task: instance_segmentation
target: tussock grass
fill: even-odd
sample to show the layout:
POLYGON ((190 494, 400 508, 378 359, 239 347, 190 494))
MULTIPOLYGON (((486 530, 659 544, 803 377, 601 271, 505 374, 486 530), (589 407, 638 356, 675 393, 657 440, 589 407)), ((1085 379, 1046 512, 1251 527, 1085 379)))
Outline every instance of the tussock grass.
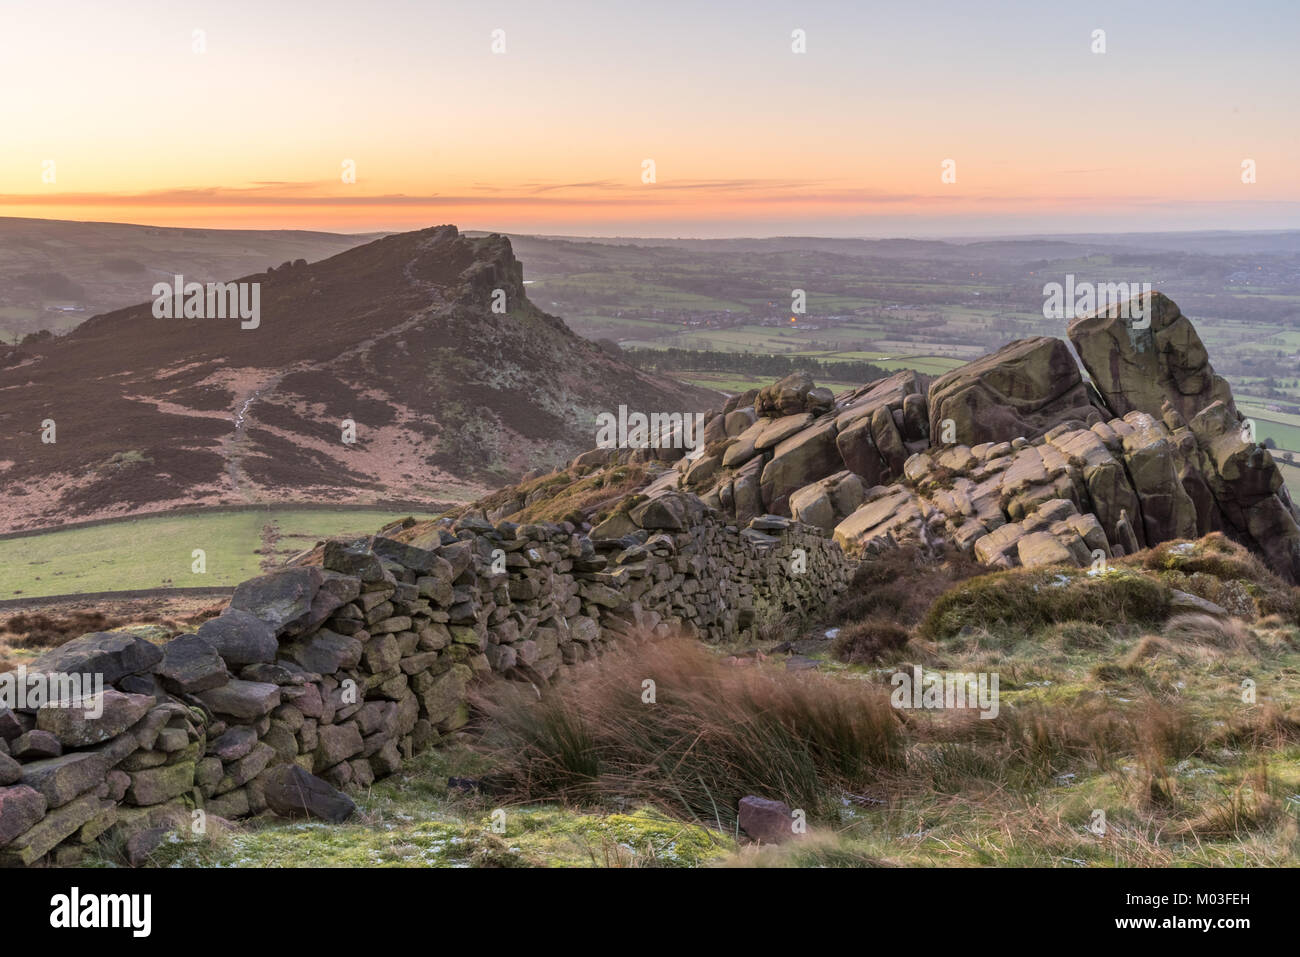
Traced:
POLYGON ((861 562, 855 570, 848 587, 832 611, 833 620, 851 623, 873 618, 883 618, 908 628, 920 621, 933 602, 955 584, 987 571, 968 555, 956 549, 947 549, 934 556, 928 556, 912 545, 888 550, 861 562))
POLYGON ((917 630, 921 637, 937 640, 953 637, 964 628, 990 628, 1010 626, 1031 631, 1046 626, 1070 621, 1153 626, 1163 621, 1169 609, 1169 589, 1153 579, 1124 570, 1095 576, 1044 569, 1016 569, 983 575, 960 584, 943 594, 932 606, 917 630))
POLYGON ((900 723, 883 688, 819 675, 790 673, 760 666, 730 667, 695 642, 675 639, 643 642, 577 669, 570 679, 537 697, 532 688, 504 687, 477 703, 491 720, 483 744, 500 764, 502 779, 519 800, 558 799, 580 803, 635 800, 730 830, 735 826, 738 799, 750 794, 779 799, 812 815, 823 809, 830 791, 862 788, 900 762, 900 723), (644 701, 646 680, 654 681, 655 702, 644 701))
POLYGON ((1278 615, 1288 622, 1300 624, 1300 591, 1284 582, 1269 570, 1259 558, 1221 533, 1215 532, 1195 541, 1180 540, 1162 543, 1153 548, 1122 560, 1121 564, 1140 567, 1161 573, 1171 585, 1218 603, 1233 613, 1247 617, 1278 615), (1247 615, 1241 606, 1246 600, 1253 601, 1255 615, 1247 615), (1249 598, 1240 598, 1243 591, 1249 598))
POLYGON ((1164 634, 1171 639, 1181 643, 1241 653, 1253 652, 1256 643, 1253 635, 1240 621, 1233 619, 1224 620, 1203 614, 1184 614, 1171 617, 1165 624, 1164 634))
POLYGON ((909 633, 906 628, 886 618, 875 617, 842 627, 832 644, 832 654, 840 661, 851 664, 866 664, 877 661, 903 648, 909 640, 909 633))

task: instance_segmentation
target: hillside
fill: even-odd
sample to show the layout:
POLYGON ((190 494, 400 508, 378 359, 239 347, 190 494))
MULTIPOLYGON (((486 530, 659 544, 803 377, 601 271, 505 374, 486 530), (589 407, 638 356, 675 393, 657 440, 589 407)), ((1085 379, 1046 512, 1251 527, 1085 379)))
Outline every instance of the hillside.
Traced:
POLYGON ((376 236, 293 230, 251 230, 174 228, 118 223, 81 222, 0 217, 0 342, 17 342, 26 335, 48 330, 60 335, 92 316, 138 302, 156 280, 170 280, 177 272, 197 281, 217 281, 300 259, 315 261, 369 241, 376 236))
POLYGON ((300 264, 246 276, 242 281, 260 284, 261 324, 245 330, 238 319, 155 319, 151 302, 92 318, 65 337, 9 350, 0 361, 0 478, 6 491, 0 531, 188 505, 319 501, 361 503, 395 499, 418 503, 472 498, 534 467, 557 465, 594 442, 595 415, 622 405, 648 410, 696 410, 710 404, 709 393, 638 372, 534 307, 524 294, 522 267, 502 236, 469 240, 449 226, 386 237, 310 265, 300 264), (505 292, 508 312, 495 315, 489 305, 496 288, 505 292), (355 443, 344 442, 343 420, 355 422, 355 443), (55 442, 41 441, 47 419, 55 421, 55 442))

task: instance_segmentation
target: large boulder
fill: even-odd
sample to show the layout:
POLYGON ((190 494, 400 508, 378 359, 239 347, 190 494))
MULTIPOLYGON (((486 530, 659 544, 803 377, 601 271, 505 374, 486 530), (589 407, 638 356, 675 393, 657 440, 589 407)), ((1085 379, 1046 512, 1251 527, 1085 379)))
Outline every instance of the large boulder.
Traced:
POLYGON ((1123 437, 1124 458, 1132 485, 1139 499, 1145 541, 1150 545, 1172 539, 1198 537, 1198 518, 1194 502, 1187 493, 1180 478, 1181 460, 1179 450, 1164 427, 1145 413, 1135 412, 1124 418, 1133 430, 1123 437))
POLYGON ((1236 411, 1228 383, 1214 372, 1205 348, 1190 321, 1172 300, 1157 291, 1071 321, 1067 333, 1100 396, 1114 415, 1121 418, 1136 410, 1160 418, 1166 401, 1187 421, 1213 402, 1222 402, 1235 417, 1236 411))
POLYGON ((763 500, 769 512, 789 516, 789 496, 793 491, 840 470, 841 462, 836 444, 836 424, 834 418, 828 416, 821 419, 815 424, 792 435, 775 447, 773 457, 764 467, 760 482, 763 500))
POLYGON ((1217 401, 1193 417, 1189 426, 1196 437, 1205 467, 1201 470, 1224 517, 1238 537, 1251 544, 1266 557, 1272 569, 1289 582, 1300 582, 1300 528, 1281 475, 1268 450, 1249 439, 1231 408, 1217 401))
POLYGON ((140 637, 126 632, 100 632, 86 635, 44 653, 28 664, 28 672, 56 673, 67 675, 101 674, 105 684, 112 684, 129 675, 149 672, 164 656, 159 647, 140 637))
POLYGON ((228 608, 248 612, 271 627, 276 634, 282 634, 311 618, 313 601, 323 582, 322 570, 314 566, 304 566, 285 569, 246 581, 237 586, 228 608))
MULTIPOLYGON (((1121 515, 1135 516, 1139 514, 1138 497, 1132 486, 1122 458, 1117 458, 1095 429, 1080 429, 1062 432, 1048 437, 1051 444, 1079 470, 1095 514, 1111 543, 1120 540, 1119 526, 1121 515)), ((1145 538, 1140 527, 1133 531, 1141 538, 1145 538)))
POLYGON ((799 522, 818 527, 829 533, 834 529, 835 525, 857 509, 863 502, 866 490, 860 478, 854 473, 844 470, 798 490, 791 495, 789 500, 792 517, 799 522))
POLYGON ((164 656, 156 671, 165 688, 172 693, 185 694, 206 690, 224 683, 228 680, 227 664, 211 644, 197 634, 179 636, 163 646, 164 656))
POLYGON ((220 616, 203 623, 197 632, 197 636, 207 642, 230 667, 237 668, 252 664, 273 662, 277 657, 278 643, 273 627, 250 612, 228 607, 220 616))
POLYGON ((890 487, 878 487, 870 492, 865 503, 837 525, 833 533, 834 539, 847 554, 878 552, 897 545, 914 543, 921 540, 924 515, 921 501, 907 486, 898 485, 890 487))
POLYGON ((788 416, 807 411, 809 393, 814 389, 814 381, 807 372, 796 372, 760 390, 754 406, 759 416, 788 416))
POLYGON ((1085 424, 1102 419, 1101 413, 1092 405, 1089 393, 1067 344, 1056 338, 1036 337, 1017 341, 950 372, 936 380, 929 389, 929 433, 933 444, 955 442, 972 446, 986 442, 1009 441, 1018 437, 1037 438, 1058 424, 1073 420, 1085 424))

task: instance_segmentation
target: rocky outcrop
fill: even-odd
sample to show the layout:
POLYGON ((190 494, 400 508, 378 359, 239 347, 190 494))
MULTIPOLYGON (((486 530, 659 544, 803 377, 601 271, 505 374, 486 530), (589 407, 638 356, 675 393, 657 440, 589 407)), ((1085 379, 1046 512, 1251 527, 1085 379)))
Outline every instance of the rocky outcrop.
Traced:
MULTIPOLYGON (((705 504, 745 522, 764 512, 792 515, 809 525, 831 530, 844 550, 869 552, 900 541, 950 541, 997 566, 1122 555, 1168 540, 1222 531, 1263 555, 1282 577, 1300 582, 1300 526, 1279 470, 1236 412, 1228 385, 1213 372, 1196 331, 1174 303, 1158 293, 1073 322, 1068 330, 1090 377, 1088 383, 1064 340, 1044 337, 1021 340, 941 376, 926 389, 917 374, 905 371, 834 397, 829 407, 807 376, 795 375, 762 390, 735 397, 708 422, 706 447, 655 478, 656 488, 686 487, 700 495, 705 504), (1071 514, 1058 505, 1041 514, 1046 503, 1069 502, 1071 514)), ((648 459, 636 450, 614 453, 608 464, 648 459)))

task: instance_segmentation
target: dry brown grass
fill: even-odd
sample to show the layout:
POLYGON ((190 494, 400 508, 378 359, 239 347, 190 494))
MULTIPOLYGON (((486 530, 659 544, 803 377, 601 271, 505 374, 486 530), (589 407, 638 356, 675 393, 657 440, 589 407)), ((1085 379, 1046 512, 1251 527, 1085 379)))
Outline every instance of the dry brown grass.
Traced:
POLYGON ((892 549, 862 561, 856 569, 848 587, 832 611, 832 621, 848 624, 872 619, 890 621, 909 630, 920 621, 934 601, 956 584, 988 571, 969 556, 955 549, 945 550, 934 556, 928 556, 916 547, 909 546, 892 549))
POLYGON ((125 622, 107 616, 99 612, 77 611, 65 616, 54 616, 41 613, 20 613, 12 616, 4 623, 3 630, 14 636, 8 640, 10 645, 17 648, 49 648, 56 647, 87 633, 108 630, 118 627, 125 622))
POLYGON ((730 668, 697 643, 680 639, 639 642, 575 669, 566 681, 543 692, 540 702, 532 687, 497 686, 475 704, 492 720, 482 743, 500 761, 504 784, 520 801, 553 798, 581 802, 638 801, 731 830, 740 798, 750 794, 778 799, 815 815, 831 790, 863 788, 885 770, 899 766, 901 722, 881 687, 814 674, 794 674, 768 667, 730 668), (654 701, 646 701, 646 681, 653 681, 654 701))
POLYGON ((1173 641, 1188 645, 1213 648, 1218 650, 1250 654, 1255 651, 1257 643, 1253 634, 1237 619, 1220 619, 1210 615, 1191 613, 1172 616, 1166 623, 1164 629, 1165 636, 1173 641))

